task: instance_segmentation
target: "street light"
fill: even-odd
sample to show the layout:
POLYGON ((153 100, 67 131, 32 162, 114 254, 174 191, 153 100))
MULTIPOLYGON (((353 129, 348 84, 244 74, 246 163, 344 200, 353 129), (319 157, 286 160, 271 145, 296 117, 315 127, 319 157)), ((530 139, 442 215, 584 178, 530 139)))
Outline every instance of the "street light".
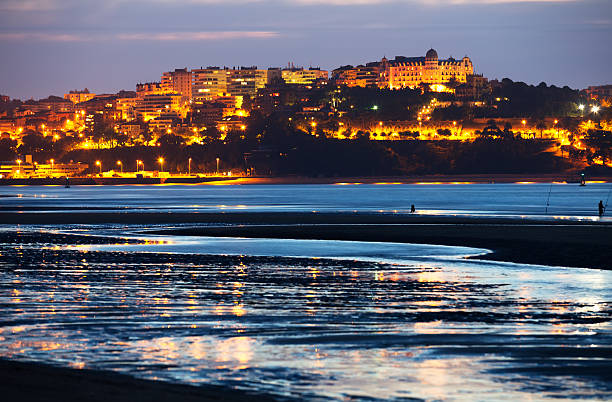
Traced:
POLYGON ((102 168, 101 163, 98 159, 95 163, 99 168, 99 172, 101 176, 102 173, 102 168))
POLYGON ((163 168, 164 158, 160 157, 158 160, 158 161, 160 165, 160 171, 163 172, 163 168))
POLYGON ((50 159, 51 166, 52 172, 54 168, 54 159, 50 159))
POLYGON ((218 156, 216 159, 216 173, 218 176, 219 172, 219 165, 220 159, 218 156))
POLYGON ((600 109, 600 107, 596 105, 595 105, 591 107, 591 111, 594 113, 598 113, 598 112, 600 109))
POLYGON ((188 160, 188 175, 192 174, 191 173, 191 163, 192 159, 191 156, 188 160))
POLYGON ((122 163, 119 159, 117 162, 117 165, 119 165, 121 170, 121 173, 123 173, 123 170, 122 163))
POLYGON ((17 173, 20 174, 21 172, 21 165, 22 161, 21 159, 17 159, 16 161, 18 164, 18 169, 17 173))

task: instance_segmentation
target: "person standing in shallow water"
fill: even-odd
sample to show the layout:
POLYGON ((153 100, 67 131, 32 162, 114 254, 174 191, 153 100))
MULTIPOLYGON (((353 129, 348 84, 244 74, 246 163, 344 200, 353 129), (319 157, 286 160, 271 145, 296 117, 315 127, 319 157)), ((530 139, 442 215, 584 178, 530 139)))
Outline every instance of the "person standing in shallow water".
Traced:
POLYGON ((415 213, 416 209, 415 211, 415 205, 413 204, 412 203, 411 208, 410 212, 412 213, 415 213))
POLYGON ((604 212, 605 212, 605 208, 603 204, 602 200, 600 200, 598 206, 599 215, 600 217, 603 216, 604 212))

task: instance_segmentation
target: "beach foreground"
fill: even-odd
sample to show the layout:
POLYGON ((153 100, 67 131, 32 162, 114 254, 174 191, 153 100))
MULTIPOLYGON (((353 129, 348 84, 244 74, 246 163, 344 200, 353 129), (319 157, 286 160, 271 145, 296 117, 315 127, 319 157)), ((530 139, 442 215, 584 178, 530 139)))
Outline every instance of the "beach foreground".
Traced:
MULTIPOLYGON (((320 399, 482 399, 577 398, 604 399, 610 397, 610 345, 609 272, 481 261, 483 250, 391 243, 203 237, 205 227, 178 227, 164 224, 130 225, 123 224, 20 226, 0 231, 0 300, 6 317, 0 326, 0 351, 5 359, 43 364, 6 362, 0 369, 10 400, 98 400, 87 393, 105 396, 101 400, 171 400, 320 399), (336 258, 325 253, 325 247, 336 251, 336 258)), ((486 237, 536 243, 540 235, 575 247, 589 242, 589 232, 598 246, 606 247, 608 225, 573 223, 567 226, 495 221, 479 224, 425 224, 427 217, 418 217, 418 224, 350 224, 356 220, 376 222, 377 216, 332 215, 315 217, 319 222, 341 220, 344 224, 308 224, 304 234, 329 227, 328 237, 351 236, 382 240, 390 227, 389 238, 420 228, 432 228, 422 235, 463 240, 452 228, 464 226, 471 242, 481 229, 486 237)), ((243 224, 223 227, 219 222, 209 230, 260 230, 297 237, 300 225, 247 225, 245 216, 230 216, 243 224)), ((252 217, 270 222, 276 216, 262 214, 252 217)), ((297 216, 285 215, 277 218, 287 221, 297 216)))
POLYGON ((275 399, 263 394, 242 391, 221 386, 209 385, 193 386, 150 380, 139 379, 109 371, 69 368, 53 366, 40 363, 11 361, 0 358, 0 387, 4 400, 30 402, 53 402, 57 401, 72 402, 82 401, 95 402, 143 402, 182 401, 186 402, 205 401, 271 401, 275 399))

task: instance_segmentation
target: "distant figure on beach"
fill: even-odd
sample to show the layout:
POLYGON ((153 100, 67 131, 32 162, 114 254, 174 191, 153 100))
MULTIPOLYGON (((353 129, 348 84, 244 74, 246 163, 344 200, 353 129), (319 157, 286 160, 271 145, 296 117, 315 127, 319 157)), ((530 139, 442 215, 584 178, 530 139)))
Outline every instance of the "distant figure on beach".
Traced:
POLYGON ((600 200, 598 205, 599 215, 600 217, 603 216, 604 212, 605 212, 605 208, 603 204, 602 200, 600 200))
POLYGON ((413 204, 411 205, 411 209, 410 211, 411 213, 415 213, 416 209, 415 210, 415 205, 413 204))

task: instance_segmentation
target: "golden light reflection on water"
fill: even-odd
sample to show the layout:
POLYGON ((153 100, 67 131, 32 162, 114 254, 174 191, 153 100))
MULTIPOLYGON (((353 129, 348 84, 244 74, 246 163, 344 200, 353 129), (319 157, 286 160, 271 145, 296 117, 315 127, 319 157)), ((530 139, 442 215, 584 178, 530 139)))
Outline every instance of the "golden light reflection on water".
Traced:
POLYGON ((253 347, 255 343, 255 340, 249 337, 239 336, 241 337, 234 337, 217 341, 216 346, 216 350, 217 354, 216 361, 229 363, 233 362, 237 362, 243 365, 249 363, 253 356, 253 347))
MULTIPOLYGON (((465 356, 458 352, 449 358, 445 350, 458 346, 451 342, 440 347, 441 338, 457 334, 462 337, 476 334, 475 348, 482 333, 491 338, 505 334, 549 336, 545 343, 561 335, 596 334, 598 329, 606 330, 607 323, 575 324, 572 314, 582 311, 581 320, 606 309, 607 276, 582 275, 590 281, 581 284, 576 275, 550 269, 544 273, 538 269, 467 265, 466 272, 448 262, 411 262, 404 265, 364 265, 356 261, 327 263, 323 260, 295 263, 249 262, 248 256, 212 264, 163 263, 139 266, 135 275, 115 261, 100 263, 92 256, 87 264, 75 259, 77 269, 56 271, 69 285, 46 289, 38 283, 40 294, 34 297, 32 288, 8 281, 4 291, 12 309, 22 315, 27 308, 33 324, 0 329, 0 341, 13 344, 11 353, 20 356, 74 356, 74 367, 83 368, 88 361, 108 359, 107 367, 187 382, 237 382, 264 388, 273 383, 285 392, 307 387, 337 399, 360 392, 369 397, 422 397, 426 399, 477 399, 479 384, 502 399, 514 389, 491 378, 486 369, 510 367, 511 355, 501 355, 502 364, 487 356, 465 356), (550 282, 589 286, 598 294, 578 297, 545 288, 550 282), (531 311, 553 315, 539 321, 531 311), (42 334, 47 339, 24 342, 42 334), (302 336, 305 341, 292 344, 293 340, 302 336), (42 316, 51 324, 37 323, 42 316), (62 318, 48 317, 57 313, 63 314, 62 318)), ((55 286, 55 278, 44 286, 55 286)))
POLYGON ((440 271, 434 271, 428 270, 430 271, 424 271, 417 273, 417 281, 420 282, 444 282, 445 280, 445 276, 444 272, 440 271))

